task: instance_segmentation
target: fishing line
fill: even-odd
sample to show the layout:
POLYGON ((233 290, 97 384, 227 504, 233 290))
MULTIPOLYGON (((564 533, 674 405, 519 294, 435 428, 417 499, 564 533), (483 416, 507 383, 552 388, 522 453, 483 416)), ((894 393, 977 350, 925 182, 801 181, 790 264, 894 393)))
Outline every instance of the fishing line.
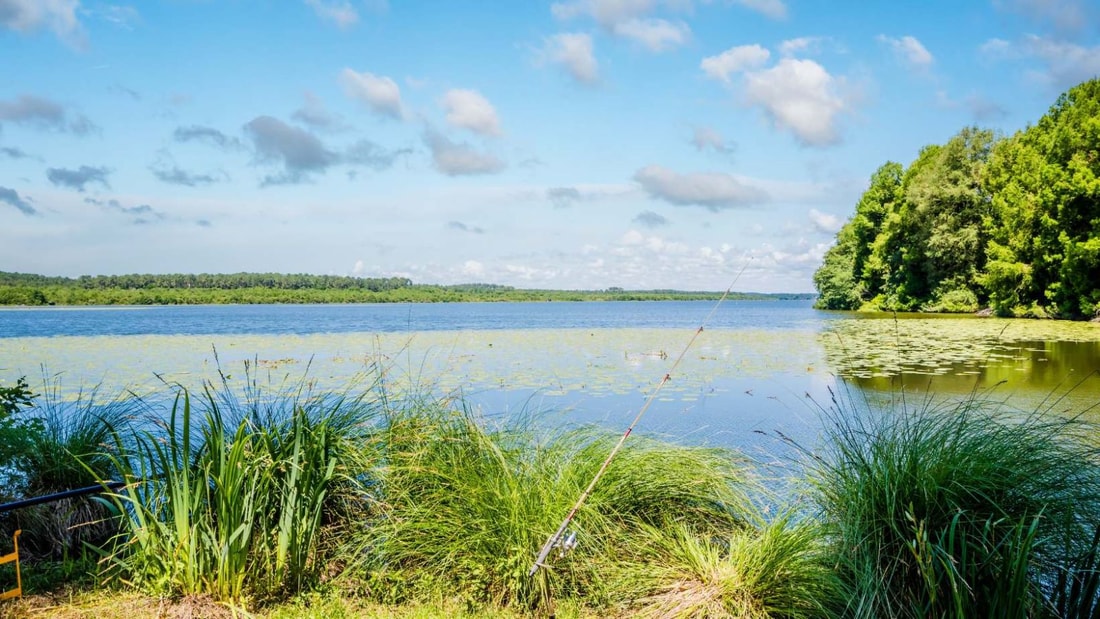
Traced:
POLYGON ((530 569, 528 576, 533 577, 540 567, 544 567, 548 556, 555 547, 559 547, 563 554, 576 545, 575 533, 566 534, 567 529, 613 460, 655 399, 665 384, 671 380, 672 375, 720 306, 729 295, 732 289, 752 259, 750 256, 735 276, 733 280, 694 333, 668 371, 663 376, 642 406, 636 416, 605 459, 589 484, 580 496, 558 528, 542 547, 534 563, 530 569))

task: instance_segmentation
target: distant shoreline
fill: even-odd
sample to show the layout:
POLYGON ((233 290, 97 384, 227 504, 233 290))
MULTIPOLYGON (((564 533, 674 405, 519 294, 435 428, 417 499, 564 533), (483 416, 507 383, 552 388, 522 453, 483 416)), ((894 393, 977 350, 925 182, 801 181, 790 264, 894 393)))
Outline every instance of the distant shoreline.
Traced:
MULTIPOLYGON (((521 289, 495 284, 475 283, 451 285, 417 284, 406 278, 376 278, 299 274, 251 273, 221 274, 141 274, 79 277, 74 278, 0 272, 0 306, 42 307, 47 306, 149 306, 172 305, 411 303, 466 302, 666 301, 717 300, 727 294, 720 291, 691 291, 667 289, 631 290, 615 287, 598 290, 521 289)), ((814 300, 816 293, 775 293, 729 292, 727 298, 733 300, 814 300)))
MULTIPOLYGON (((50 303, 37 304, 15 303, 0 303, 0 310, 82 309, 91 311, 100 310, 136 310, 158 307, 213 305, 368 305, 414 303, 572 303, 599 302, 657 302, 718 301, 723 293, 653 293, 646 291, 629 291, 621 295, 579 294, 575 291, 536 291, 547 295, 543 298, 534 298, 541 295, 519 295, 515 298, 499 297, 491 298, 401 298, 382 300, 280 300, 274 299, 227 301, 206 301, 195 299, 185 299, 173 302, 146 302, 50 303)), ((747 301, 811 301, 817 296, 811 293, 799 294, 782 293, 770 294, 745 293, 728 296, 726 300, 747 301)), ((120 296, 133 296, 128 293, 120 296)))

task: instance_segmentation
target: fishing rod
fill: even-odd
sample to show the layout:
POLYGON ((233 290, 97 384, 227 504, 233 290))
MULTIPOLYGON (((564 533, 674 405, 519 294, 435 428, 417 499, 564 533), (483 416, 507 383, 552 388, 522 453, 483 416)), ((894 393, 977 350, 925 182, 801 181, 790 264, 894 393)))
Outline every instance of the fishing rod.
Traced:
POLYGON ((567 529, 613 460, 655 399, 665 384, 671 380, 672 375, 722 303, 728 296, 741 275, 747 267, 751 257, 740 269, 729 286, 694 333, 669 370, 660 380, 628 427, 605 459, 589 484, 580 496, 558 528, 548 539, 542 547, 527 576, 532 578, 540 567, 546 567, 545 563, 553 548, 560 547, 563 553, 576 545, 575 534, 566 535, 567 529))
POLYGON ((128 483, 120 481, 105 481, 94 485, 81 488, 67 490, 47 495, 22 499, 0 505, 0 513, 6 512, 69 498, 73 498, 87 495, 104 493, 124 487, 128 483))

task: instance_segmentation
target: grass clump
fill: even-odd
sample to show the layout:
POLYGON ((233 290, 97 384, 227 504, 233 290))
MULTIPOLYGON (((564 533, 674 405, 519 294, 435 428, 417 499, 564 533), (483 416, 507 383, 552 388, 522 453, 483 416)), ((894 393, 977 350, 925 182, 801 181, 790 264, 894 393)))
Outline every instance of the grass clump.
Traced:
POLYGON ((629 601, 627 608, 632 617, 728 617, 749 619, 829 617, 841 592, 840 584, 830 564, 820 528, 813 522, 793 522, 789 514, 758 527, 740 527, 729 530, 722 536, 702 536, 681 524, 645 527, 637 534, 633 559, 620 565, 614 574, 629 601))
MULTIPOLYGON (((25 397, 19 425, 12 429, 15 440, 10 443, 6 466, 0 466, 0 477, 4 478, 4 493, 10 499, 36 497, 73 489, 93 486, 118 474, 112 459, 111 436, 112 428, 125 426, 143 409, 140 401, 121 397, 104 403, 95 389, 79 393, 75 401, 64 401, 59 396, 59 378, 52 381, 45 379, 43 394, 25 397)), ((9 539, 15 528, 24 530, 20 542, 26 560, 65 560, 82 556, 85 551, 85 544, 101 544, 118 532, 111 511, 105 503, 90 497, 75 497, 39 505, 4 514, 0 524, 0 534, 9 539)))
POLYGON ((582 598, 597 605, 608 600, 604 574, 636 531, 649 523, 677 521, 696 530, 707 530, 755 518, 746 463, 723 451, 678 446, 640 438, 630 441, 571 525, 578 545, 531 578, 527 574, 540 547, 553 533, 608 454, 616 437, 589 427, 540 437, 520 426, 491 430, 470 412, 436 405, 417 405, 392 412, 381 435, 383 468, 378 478, 386 512, 363 532, 362 556, 374 593, 384 599, 403 601, 459 594, 471 605, 548 610, 555 599, 582 598))
MULTIPOLYGON (((1100 468, 1091 427, 1077 420, 1038 414, 1018 416, 971 398, 961 403, 938 406, 926 400, 915 410, 882 411, 851 405, 830 410, 826 441, 812 476, 819 493, 823 523, 830 528, 841 576, 848 588, 847 617, 1022 617, 1063 616, 1056 611, 1057 597, 1069 595, 1067 573, 1086 574, 1095 568, 1095 543, 1091 548, 1093 560, 1088 566, 1089 543, 1100 520, 1100 468)), ((1082 592, 1072 594, 1082 606, 1096 607, 1095 588, 1091 600, 1081 600, 1082 592)))

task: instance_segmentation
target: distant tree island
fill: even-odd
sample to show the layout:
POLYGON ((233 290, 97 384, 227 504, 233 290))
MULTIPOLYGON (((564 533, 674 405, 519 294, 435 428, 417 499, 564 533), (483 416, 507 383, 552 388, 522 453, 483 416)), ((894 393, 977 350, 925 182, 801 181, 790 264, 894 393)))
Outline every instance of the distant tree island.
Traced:
MULTIPOLYGON (((564 290, 518 289, 511 286, 477 283, 453 285, 416 284, 406 278, 369 278, 327 275, 260 273, 210 274, 142 274, 87 276, 72 278, 19 273, 0 272, 0 305, 39 306, 237 304, 392 303, 398 302, 581 301, 717 300, 723 295, 722 291, 630 290, 614 287, 601 290, 564 290)), ((742 300, 811 300, 817 295, 809 293, 782 293, 778 294, 731 292, 728 298, 742 300)))
POLYGON ((984 309, 1001 316, 1084 319, 1100 317, 1100 79, 1092 79, 1065 92, 1036 124, 1005 138, 975 127, 966 128, 942 145, 927 145, 907 168, 896 162, 887 162, 874 173, 850 220, 845 224, 814 277, 820 308, 941 312, 972 312, 984 309))

